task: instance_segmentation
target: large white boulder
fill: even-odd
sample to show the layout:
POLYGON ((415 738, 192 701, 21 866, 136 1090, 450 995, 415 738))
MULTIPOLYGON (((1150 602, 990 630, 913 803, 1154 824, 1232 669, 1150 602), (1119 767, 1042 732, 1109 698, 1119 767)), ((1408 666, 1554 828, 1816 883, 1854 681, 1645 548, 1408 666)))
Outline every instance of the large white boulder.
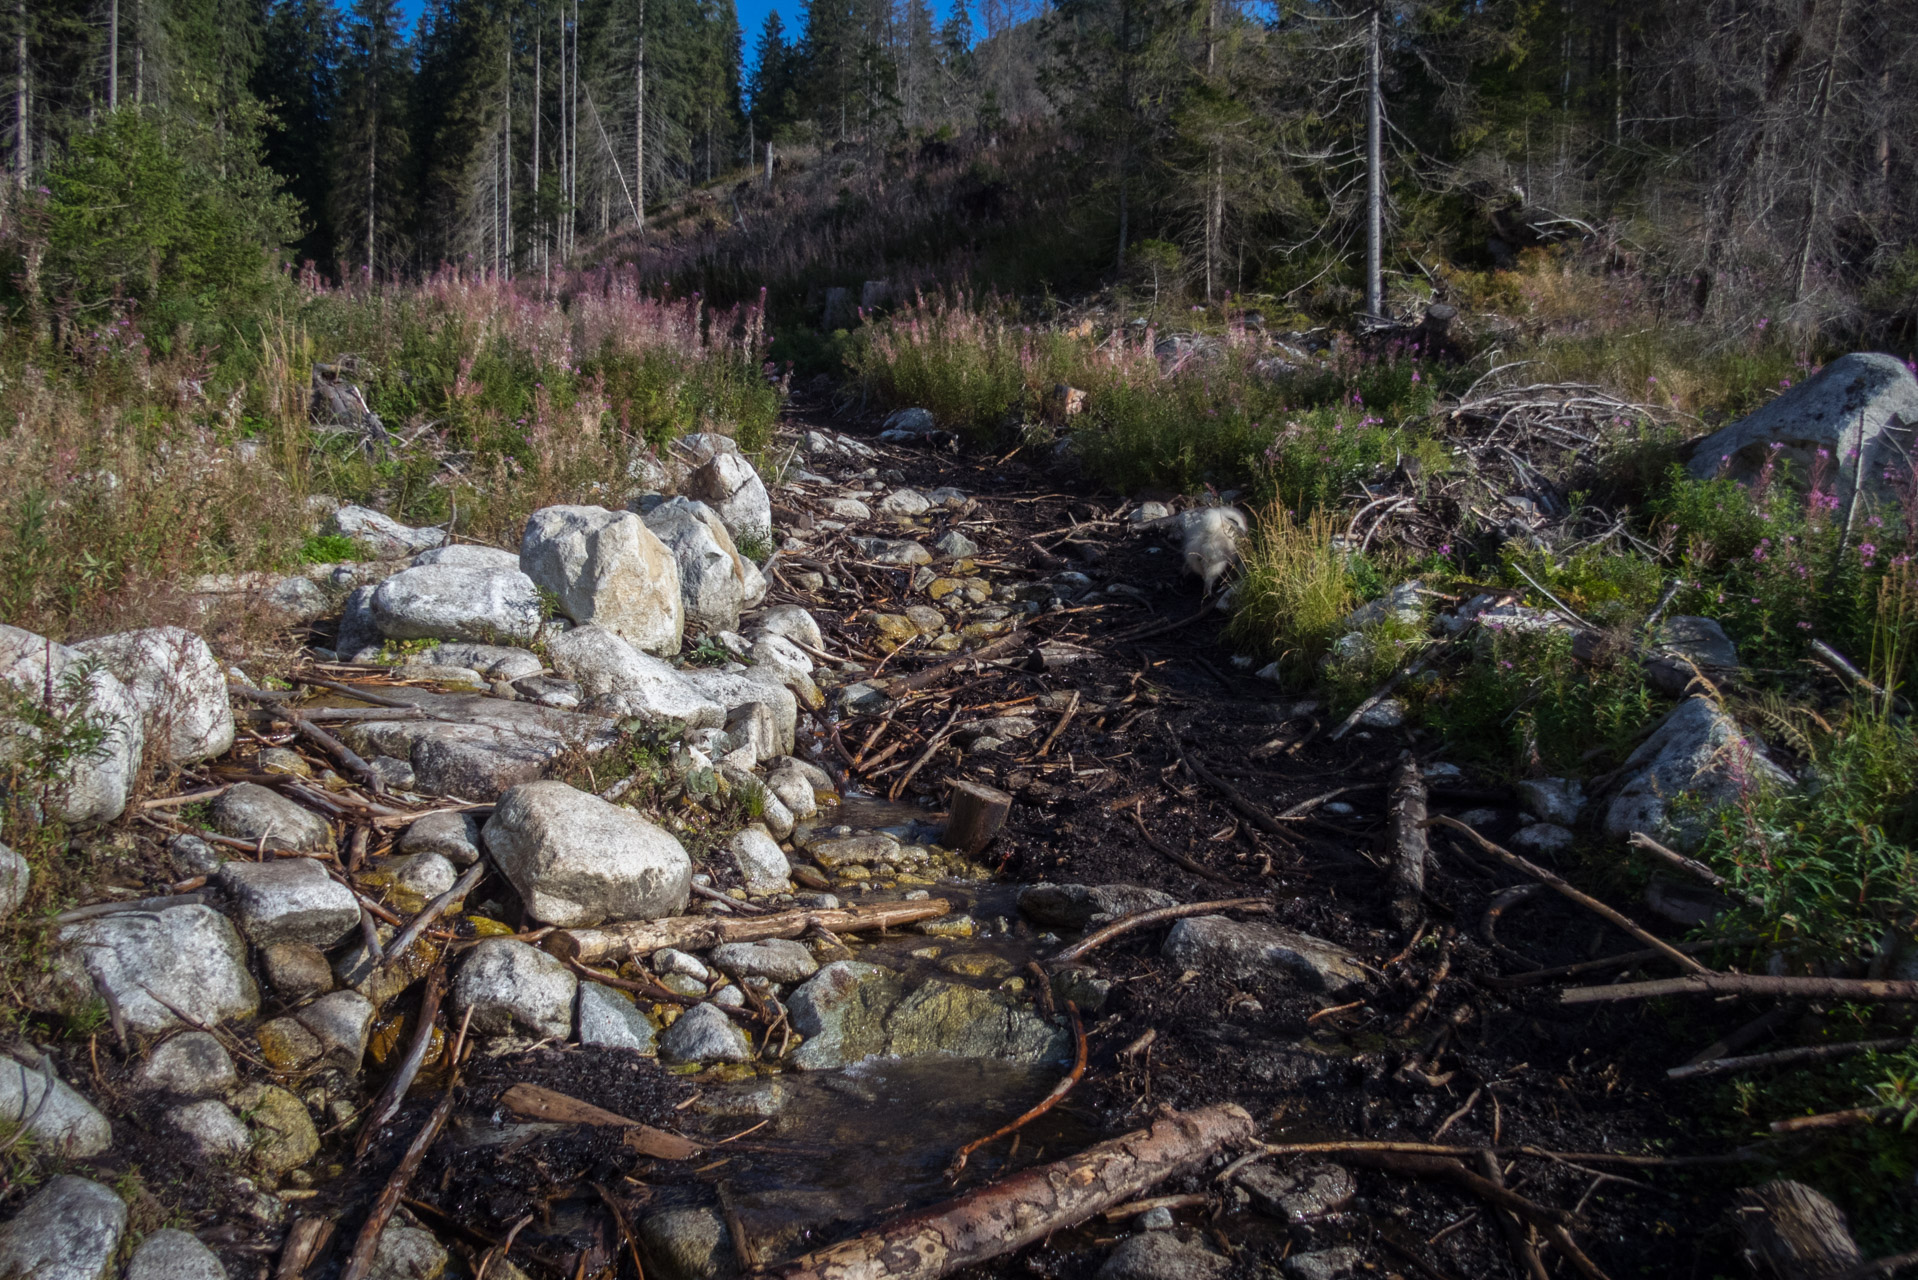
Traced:
POLYGON ((660 503, 644 516, 646 525, 672 552, 677 564, 687 632, 697 635, 737 630, 741 610, 755 591, 763 598, 765 581, 756 568, 738 552, 723 522, 705 503, 680 496, 660 503))
POLYGON ((1900 358, 1882 353, 1852 353, 1839 358, 1746 417, 1717 432, 1698 445, 1688 466, 1693 477, 1704 480, 1721 474, 1745 481, 1756 477, 1769 462, 1788 463, 1801 483, 1822 468, 1829 488, 1843 506, 1848 503, 1856 476, 1866 477, 1866 492, 1888 504, 1897 502, 1902 477, 1909 471, 1914 427, 1918 427, 1918 379, 1900 358))
POLYGON ((590 506, 555 506, 536 511, 527 521, 521 545, 520 568, 536 585, 557 597, 560 611, 576 622, 601 626, 644 652, 677 654, 685 619, 676 557, 635 513, 590 506))
POLYGON ((537 637, 542 619, 539 592, 530 578, 516 570, 445 564, 437 564, 402 570, 375 587, 369 602, 373 624, 388 639, 443 639, 495 644, 526 643, 537 637))
POLYGON ((183 1017, 199 1027, 252 1016, 259 1008, 259 991, 246 966, 246 948, 226 916, 203 904, 190 904, 162 910, 116 913, 66 926, 56 936, 55 972, 73 996, 97 996, 118 1011, 129 1030, 150 1035, 181 1025, 183 1017))
POLYGON ((684 910, 690 895, 691 861, 676 838, 637 815, 558 781, 540 781, 513 787, 502 798, 482 834, 490 857, 519 893, 531 918, 564 928, 586 927, 610 920, 654 919, 684 910))
POLYGON ((727 708, 686 681, 678 670, 656 657, 642 653, 613 633, 597 626, 585 626, 556 634, 548 643, 547 656, 561 676, 578 684, 588 709, 607 715, 636 716, 655 721, 676 720, 688 728, 723 727, 727 708))
POLYGON ((685 484, 686 492, 710 506, 735 539, 749 538, 764 542, 770 538, 772 523, 771 497, 753 465, 739 454, 721 452, 692 473, 685 484))
POLYGON ((147 746, 170 764, 188 764, 220 755, 233 746, 235 728, 222 667, 202 637, 178 627, 158 627, 99 637, 73 646, 78 652, 96 659, 125 685, 140 713, 147 746))
POLYGON ((1619 772, 1622 780, 1607 808, 1603 825, 1608 835, 1622 839, 1640 831, 1682 850, 1694 849, 1703 838, 1713 811, 1738 803, 1752 787, 1790 784, 1790 775, 1764 755, 1762 743, 1747 734, 1737 722, 1708 698, 1687 698, 1627 759, 1619 772), (1674 812, 1674 804, 1682 795, 1687 801, 1674 812))
POLYGON ((0 705, 0 762, 40 758, 48 765, 46 803, 49 814, 79 824, 111 821, 121 815, 137 778, 144 748, 144 730, 139 708, 126 686, 97 660, 90 662, 78 651, 18 628, 0 624, 0 680, 13 689, 15 706, 0 705))

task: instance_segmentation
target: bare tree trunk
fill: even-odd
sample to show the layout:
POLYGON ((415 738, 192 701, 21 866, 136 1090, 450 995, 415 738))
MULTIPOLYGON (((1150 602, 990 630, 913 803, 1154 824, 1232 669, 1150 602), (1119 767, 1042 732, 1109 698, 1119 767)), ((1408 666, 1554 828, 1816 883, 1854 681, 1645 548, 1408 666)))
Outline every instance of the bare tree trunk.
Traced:
MULTIPOLYGON (((1785 37, 1767 80, 1758 110, 1754 114, 1750 135, 1735 161, 1720 194, 1718 206, 1707 240, 1705 269, 1701 274, 1701 288, 1707 290, 1723 254, 1739 204, 1759 160, 1770 140, 1767 125, 1772 109, 1782 96, 1805 46, 1805 31, 1802 25, 1785 37)), ((1809 22, 1815 5, 1807 3, 1803 11, 1803 21, 1809 22)))
POLYGON ((108 20, 108 73, 107 94, 109 111, 117 111, 119 82, 119 0, 110 0, 108 20))
POLYGON ((504 194, 502 235, 505 273, 509 278, 513 270, 514 252, 512 210, 512 159, 511 142, 513 118, 512 113, 512 82, 513 78, 512 33, 509 25, 506 54, 505 100, 503 132, 503 174, 504 194))
POLYGON ((16 94, 15 105, 16 127, 15 172, 16 184, 23 192, 26 188, 30 164, 28 81, 28 34, 26 0, 16 0, 15 7, 16 29, 16 94))
POLYGON ((536 222, 535 252, 539 257, 543 275, 543 289, 547 281, 543 273, 550 271, 550 260, 546 252, 546 229, 539 206, 541 197, 541 119, 543 107, 543 25, 536 17, 535 36, 535 80, 532 104, 532 158, 531 191, 536 222))
POLYGON ((1825 143, 1831 108, 1833 82, 1848 8, 1850 0, 1840 0, 1834 21, 1831 43, 1820 78, 1815 110, 1816 122, 1811 143, 1810 174, 1807 204, 1795 259, 1791 300, 1795 305, 1804 297, 1813 242, 1819 213, 1823 179, 1825 143))
POLYGON ((1382 110, 1380 79, 1382 3, 1374 0, 1370 14, 1367 54, 1367 186, 1366 213, 1367 237, 1365 288, 1365 310, 1370 316, 1382 315, 1382 207, 1383 203, 1382 110))
POLYGON ((143 24, 143 7, 142 0, 134 0, 133 13, 134 58, 133 75, 133 100, 136 105, 143 103, 144 65, 145 46, 143 24))
POLYGON ((774 148, 773 143, 769 141, 765 148, 765 181, 768 192, 772 189, 774 177, 774 148))
POLYGON ((638 17, 639 31, 636 64, 635 168, 634 189, 636 208, 636 226, 643 232, 645 216, 645 193, 644 189, 646 112, 645 107, 645 57, 646 49, 644 0, 640 2, 638 17))
MULTIPOLYGON (((572 76, 569 173, 571 177, 570 205, 576 209, 579 201, 579 118, 580 80, 579 59, 580 25, 578 0, 573 1, 572 76)), ((576 247, 577 213, 569 217, 568 230, 568 254, 576 247)))
POLYGON ((378 109, 376 105, 370 109, 367 167, 368 188, 366 210, 365 253, 369 283, 375 276, 375 246, 378 109))

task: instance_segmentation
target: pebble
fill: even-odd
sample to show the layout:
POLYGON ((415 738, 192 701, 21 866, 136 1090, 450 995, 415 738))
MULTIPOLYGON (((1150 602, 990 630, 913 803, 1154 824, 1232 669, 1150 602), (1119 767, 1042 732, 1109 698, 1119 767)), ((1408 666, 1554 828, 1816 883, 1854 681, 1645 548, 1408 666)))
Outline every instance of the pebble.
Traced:
POLYGON ((296 1002, 332 989, 334 984, 332 971, 324 953, 309 942, 281 942, 261 948, 261 962, 268 981, 275 993, 288 1002, 296 1002))
POLYGON ((581 1046, 630 1049, 649 1054, 656 1050, 657 1033, 649 1020, 622 993, 595 982, 580 983, 578 1001, 578 1038, 581 1046))
POLYGON ((251 1139, 246 1127, 222 1101, 210 1098, 173 1108, 167 1115, 168 1124, 184 1137, 203 1162, 243 1157, 249 1149, 251 1139))
POLYGON ((653 953, 651 961, 655 973, 660 975, 681 974, 703 983, 711 981, 712 973, 708 966, 696 956, 674 948, 662 948, 653 953))
POLYGON ((151 1050, 135 1072, 134 1085, 138 1091, 167 1094, 182 1098, 217 1098, 237 1085, 237 1073, 230 1055, 214 1035, 196 1030, 173 1035, 151 1050))
POLYGON ((711 1004, 699 1004, 688 1009, 659 1038, 660 1055, 669 1060, 687 1063, 744 1062, 751 1058, 751 1046, 745 1035, 722 1009, 711 1004))
POLYGON ((167 1228, 149 1234, 132 1256, 123 1280, 228 1280, 228 1274, 216 1255, 194 1236, 182 1230, 167 1228))

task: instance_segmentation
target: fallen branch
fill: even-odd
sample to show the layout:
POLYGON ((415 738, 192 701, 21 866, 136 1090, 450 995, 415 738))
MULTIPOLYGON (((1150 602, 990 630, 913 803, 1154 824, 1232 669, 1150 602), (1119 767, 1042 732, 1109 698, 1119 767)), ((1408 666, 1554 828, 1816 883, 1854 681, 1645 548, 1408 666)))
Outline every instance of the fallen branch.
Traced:
POLYGON ((473 889, 489 867, 486 858, 481 858, 468 868, 450 888, 430 901, 425 906, 386 947, 383 963, 390 963, 397 957, 404 956, 425 929, 451 906, 460 901, 473 889))
POLYGON ((1816 1130, 1858 1127, 1872 1124, 1896 1114, 1896 1109, 1888 1106, 1850 1109, 1835 1112, 1788 1118, 1773 1122, 1767 1127, 1775 1134, 1790 1134, 1816 1130))
MULTIPOLYGON (((1666 957, 1663 949, 1645 949, 1592 960, 1530 971, 1508 976, 1488 975, 1477 980, 1496 989, 1508 989, 1533 985, 1559 978, 1570 977, 1585 973, 1628 966, 1666 957)), ((1755 937, 1749 937, 1723 938, 1687 943, 1673 944, 1673 949, 1692 955, 1726 947, 1750 945, 1760 940, 1755 937)), ((1537 888, 1543 886, 1518 886, 1522 888, 1537 888)))
POLYGON ((1401 1173, 1442 1177, 1463 1187, 1495 1207, 1509 1211, 1542 1227, 1576 1225, 1577 1220, 1571 1213, 1541 1205, 1471 1172, 1457 1158, 1388 1151, 1355 1151, 1347 1154, 1349 1162, 1401 1173))
POLYGON ((1059 952, 1048 962, 1055 967, 1077 960, 1110 940, 1141 928, 1166 921, 1229 910, 1270 911, 1273 903, 1263 898, 1241 898, 1150 909, 1121 917, 1059 952))
POLYGON ((1144 825, 1140 811, 1142 802, 1129 811, 1135 825, 1148 846, 1180 867, 1201 878, 1228 885, 1237 884, 1233 880, 1176 851, 1153 836, 1144 825))
POLYGON ((1634 832, 1627 841, 1628 846, 1644 851, 1693 876, 1716 889, 1737 895, 1749 905, 1762 906, 1762 902, 1754 896, 1739 894, 1730 882, 1703 864, 1676 852, 1641 832, 1634 832))
POLYGON ((944 899, 935 898, 917 901, 887 902, 836 909, 803 909, 747 919, 731 919, 715 916, 687 916, 612 924, 598 929, 557 930, 542 941, 543 948, 559 958, 591 963, 650 953, 666 947, 699 952, 727 942, 753 942, 776 938, 799 938, 815 923, 836 934, 881 930, 949 914, 952 904, 944 899))
POLYGON ((888 791, 888 800, 896 800, 917 773, 930 761, 954 726, 957 719, 964 709, 955 705, 944 724, 932 736, 924 750, 888 791))
POLYGON ((626 1129, 625 1145, 643 1155, 670 1160, 686 1160, 698 1154, 703 1148, 688 1139, 629 1118, 539 1085, 523 1082, 511 1086, 499 1098, 500 1105, 524 1118, 547 1123, 626 1129))
POLYGON ((1292 836, 1270 814, 1247 799, 1228 783, 1205 768, 1187 754, 1175 733, 1170 739, 1181 762, 1197 777, 1221 793, 1232 807, 1258 827, 1270 834, 1288 839, 1292 836))
POLYGON ((1741 1057, 1727 1057, 1694 1064, 1687 1064, 1668 1069, 1667 1078, 1677 1080, 1725 1074, 1771 1066, 1792 1066, 1829 1061, 1864 1052, 1901 1048, 1911 1042, 1909 1037, 1895 1037, 1815 1046, 1806 1046, 1741 1057))
POLYGON ((890 690, 893 696, 925 687, 936 682, 947 674, 967 664, 995 658, 1023 643, 1028 633, 1022 628, 1016 628, 1003 637, 983 647, 957 656, 905 677, 896 679, 890 690))
POLYGON ((1079 691, 1075 689, 1065 710, 1059 720, 1035 754, 1035 758, 1044 758, 1075 717, 1080 706, 1081 696, 1079 691))
POLYGON ((1150 1127, 1098 1145, 1068 1159, 1035 1168, 798 1259, 776 1273, 784 1280, 930 1280, 1005 1255, 1129 1201, 1160 1182, 1198 1170, 1219 1151, 1250 1143, 1258 1127, 1250 1114, 1236 1105, 1228 1104, 1185 1113, 1169 1112, 1150 1127))
POLYGON ((1074 1066, 1039 1103, 1017 1118, 999 1129, 960 1148, 947 1170, 948 1178, 955 1180, 964 1169, 972 1153, 1016 1131, 1053 1108, 1083 1077, 1087 1063, 1087 1038, 1076 1007, 1069 1002, 1067 1006, 1076 1046, 1074 1066))
POLYGON ((1409 931, 1415 929, 1422 920, 1427 838, 1424 824, 1427 818, 1427 789, 1416 760, 1408 754, 1401 764, 1393 781, 1389 802, 1389 817, 1392 864, 1390 914, 1397 927, 1409 931))
POLYGON ((1599 1003, 1654 998, 1671 995, 1738 995, 1862 1002, 1918 1001, 1918 981, 1866 980, 1709 973, 1698 973, 1676 978, 1598 987, 1569 988, 1560 994, 1561 1004, 1599 1003))
POLYGON ((1426 820, 1425 826, 1441 825, 1462 832, 1482 849, 1513 869, 1520 871, 1547 885, 1562 895, 1594 912, 1693 973, 1704 974, 1710 972, 1685 954, 1642 928, 1621 913, 1573 887, 1555 874, 1491 842, 1466 823, 1446 815, 1426 820))
POLYGON ((448 984, 444 963, 435 965, 428 973, 417 1016, 414 1035, 405 1055, 370 1109, 356 1139, 354 1153, 356 1159, 363 1158, 377 1130, 395 1114, 423 1064, 435 1033, 435 1022, 448 984))
POLYGON ((111 914, 158 911, 173 907, 207 902, 214 896, 207 892, 187 892, 179 894, 158 896, 115 902, 104 902, 78 907, 54 916, 51 923, 55 925, 64 925, 83 920, 111 914))

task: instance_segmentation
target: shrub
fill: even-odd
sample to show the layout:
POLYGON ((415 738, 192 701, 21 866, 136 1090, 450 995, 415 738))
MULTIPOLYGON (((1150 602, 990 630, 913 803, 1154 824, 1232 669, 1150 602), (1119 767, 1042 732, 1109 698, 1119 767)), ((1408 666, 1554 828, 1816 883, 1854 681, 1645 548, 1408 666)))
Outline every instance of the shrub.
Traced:
POLYGON ((1338 522, 1325 512, 1314 512, 1301 521, 1282 505, 1275 504, 1264 513, 1245 550, 1242 577, 1229 633, 1235 641, 1277 660, 1292 679, 1305 679, 1339 632, 1356 599, 1347 573, 1344 554, 1332 545, 1338 522))

